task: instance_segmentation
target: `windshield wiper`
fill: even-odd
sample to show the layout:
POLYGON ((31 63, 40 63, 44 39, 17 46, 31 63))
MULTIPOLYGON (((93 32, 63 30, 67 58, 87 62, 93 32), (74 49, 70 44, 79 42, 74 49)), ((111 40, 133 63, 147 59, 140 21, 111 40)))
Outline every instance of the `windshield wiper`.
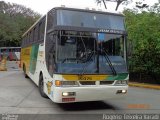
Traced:
MULTIPOLYGON (((112 64, 106 51, 104 49, 103 51, 105 54, 105 56, 104 56, 110 67, 113 73, 113 75, 117 75, 117 73, 112 64)), ((88 63, 84 65, 83 70, 81 74, 83 75, 85 72, 88 66, 92 61, 93 60, 91 60, 93 55, 95 51, 92 51, 92 54, 87 58, 85 62, 90 61, 88 63)))
POLYGON ((91 60, 93 55, 94 55, 95 51, 92 51, 88 58, 85 60, 85 62, 90 61, 88 63, 83 66, 83 68, 82 73, 79 73, 83 75, 85 72, 85 71, 90 63, 93 61, 91 60))
POLYGON ((103 49, 103 51, 105 54, 105 56, 104 56, 110 67, 113 73, 113 75, 117 75, 116 71, 113 66, 106 51, 103 49))

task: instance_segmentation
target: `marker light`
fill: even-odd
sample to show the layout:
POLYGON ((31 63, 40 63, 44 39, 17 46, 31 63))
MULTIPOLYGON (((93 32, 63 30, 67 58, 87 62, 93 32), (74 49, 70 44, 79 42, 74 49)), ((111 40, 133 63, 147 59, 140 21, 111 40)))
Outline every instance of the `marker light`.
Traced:
POLYGON ((61 86, 61 81, 57 80, 56 79, 55 84, 57 87, 61 86))
POLYGON ((78 82, 76 81, 62 81, 56 80, 55 83, 56 86, 59 87, 75 87, 79 86, 78 82))

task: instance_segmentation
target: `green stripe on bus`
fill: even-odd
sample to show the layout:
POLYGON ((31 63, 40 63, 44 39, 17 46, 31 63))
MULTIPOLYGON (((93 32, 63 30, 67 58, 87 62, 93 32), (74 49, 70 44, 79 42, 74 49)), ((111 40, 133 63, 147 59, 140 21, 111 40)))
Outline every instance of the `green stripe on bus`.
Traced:
POLYGON ((37 59, 38 53, 39 45, 33 45, 32 47, 30 59, 30 71, 33 75, 34 74, 36 67, 37 59))
POLYGON ((127 78, 128 77, 128 73, 119 73, 121 74, 117 74, 116 76, 110 76, 105 80, 123 80, 127 78))

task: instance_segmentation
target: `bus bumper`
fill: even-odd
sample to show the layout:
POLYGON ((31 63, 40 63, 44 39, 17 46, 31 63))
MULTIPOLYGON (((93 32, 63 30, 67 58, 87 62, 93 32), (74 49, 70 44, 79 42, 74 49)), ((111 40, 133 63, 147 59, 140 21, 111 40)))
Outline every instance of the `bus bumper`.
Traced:
POLYGON ((88 86, 90 87, 55 87, 54 90, 53 96, 52 100, 57 103, 64 103, 77 102, 90 101, 94 101, 105 100, 113 98, 117 98, 116 99, 125 97, 127 92, 128 88, 128 86, 104 86, 96 87, 92 87, 88 86), (122 93, 120 92, 123 91, 122 93), (124 92, 125 90, 126 92, 124 92))

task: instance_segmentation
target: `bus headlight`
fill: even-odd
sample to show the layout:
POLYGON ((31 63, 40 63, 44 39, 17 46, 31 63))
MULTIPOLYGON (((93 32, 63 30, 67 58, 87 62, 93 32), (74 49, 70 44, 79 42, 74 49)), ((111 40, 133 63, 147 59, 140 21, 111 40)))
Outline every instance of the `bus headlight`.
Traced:
POLYGON ((62 92, 62 96, 75 96, 77 94, 74 92, 62 92))
POLYGON ((56 80, 55 82, 55 86, 60 87, 75 87, 79 86, 77 81, 62 81, 56 80))
POLYGON ((127 93, 127 90, 122 90, 122 93, 127 93))
POLYGON ((115 83, 115 85, 128 85, 128 81, 124 80, 117 80, 115 83))
POLYGON ((62 96, 68 96, 70 94, 68 92, 64 92, 63 91, 62 96))
POLYGON ((127 90, 117 90, 116 94, 126 94, 127 92, 127 90))

